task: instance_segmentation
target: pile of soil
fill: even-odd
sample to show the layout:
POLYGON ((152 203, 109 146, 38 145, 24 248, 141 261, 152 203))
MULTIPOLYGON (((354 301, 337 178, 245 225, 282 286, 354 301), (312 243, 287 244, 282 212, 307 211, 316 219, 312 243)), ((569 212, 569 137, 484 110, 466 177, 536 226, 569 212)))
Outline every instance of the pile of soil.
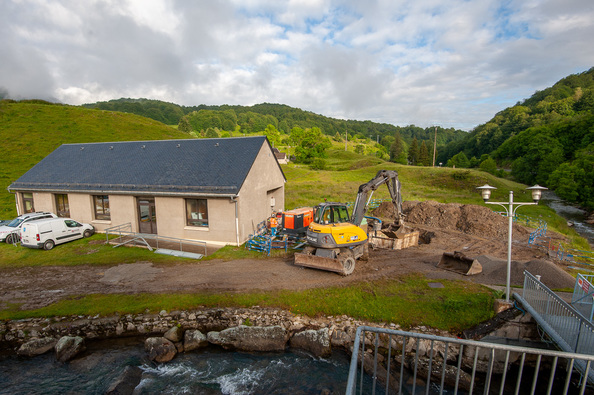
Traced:
MULTIPOLYGON (((443 204, 433 201, 408 201, 403 203, 403 211, 406 216, 405 221, 409 225, 413 224, 423 225, 444 230, 456 230, 466 234, 490 238, 502 238, 507 237, 508 219, 484 206, 472 205, 464 205, 456 203, 443 204)), ((380 218, 386 218, 392 221, 396 218, 392 202, 383 202, 373 211, 373 215, 380 218)), ((525 237, 531 232, 521 225, 513 224, 513 233, 518 237, 525 237)))

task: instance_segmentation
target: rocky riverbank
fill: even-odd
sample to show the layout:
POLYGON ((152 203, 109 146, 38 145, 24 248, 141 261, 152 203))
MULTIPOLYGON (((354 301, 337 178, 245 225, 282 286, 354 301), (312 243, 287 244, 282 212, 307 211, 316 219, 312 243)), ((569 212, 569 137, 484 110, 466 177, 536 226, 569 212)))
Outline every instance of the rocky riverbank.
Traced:
MULTIPOLYGON (((147 337, 164 334, 172 328, 179 328, 183 331, 190 330, 198 330, 205 334, 243 325, 249 327, 279 327, 286 332, 288 341, 294 334, 311 329, 327 329, 333 347, 347 347, 353 342, 357 327, 370 323, 343 316, 313 318, 293 314, 285 310, 255 307, 251 308, 228 308, 198 309, 190 311, 162 311, 157 314, 146 313, 140 314, 117 315, 108 317, 88 316, 37 318, 9 321, 0 323, 0 348, 6 350, 18 350, 23 344, 35 339, 48 338, 58 339, 64 336, 78 336, 90 340, 98 340, 121 337, 138 336, 147 337)), ((447 336, 448 332, 419 327, 411 329, 418 332, 447 336)), ((393 323, 373 324, 372 325, 392 329, 400 329, 399 325, 393 323)))
MULTIPOLYGON (((145 348, 149 359, 159 363, 170 361, 180 352, 187 352, 212 344, 231 350, 256 351, 282 351, 288 347, 303 349, 315 356, 322 357, 328 356, 333 348, 341 348, 351 353, 358 326, 365 325, 397 330, 402 329, 395 323, 370 323, 342 316, 312 318, 293 314, 285 310, 256 307, 250 308, 228 308, 198 309, 190 311, 162 311, 157 314, 132 314, 108 317, 89 316, 38 318, 0 322, 0 348, 5 352, 13 352, 30 357, 51 351, 55 351, 57 360, 66 362, 83 352, 88 341, 137 336, 145 337, 145 348)), ((481 336, 488 334, 513 339, 533 338, 536 333, 529 316, 517 317, 510 315, 505 321, 491 327, 486 331, 480 329, 481 336)), ((416 352, 421 359, 427 356, 428 344, 410 341, 405 345, 406 353, 412 355, 416 352)), ((413 332, 452 337, 451 333, 422 327, 407 328, 413 332)), ((130 380, 136 380, 139 372, 131 370, 122 374, 122 379, 113 385, 130 385, 130 380)), ((402 350, 402 343, 396 344, 393 338, 391 347, 402 350)), ((372 344, 373 340, 370 336, 365 343, 372 344)), ((387 348, 384 338, 380 347, 387 348)), ((475 339, 478 332, 470 331, 475 339)))

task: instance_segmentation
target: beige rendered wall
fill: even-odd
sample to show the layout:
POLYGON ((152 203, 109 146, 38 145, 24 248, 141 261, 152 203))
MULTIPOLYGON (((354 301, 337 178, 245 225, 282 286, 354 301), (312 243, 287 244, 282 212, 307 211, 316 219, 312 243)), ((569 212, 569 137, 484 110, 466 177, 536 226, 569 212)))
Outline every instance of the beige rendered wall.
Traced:
MULTIPOLYGON (((223 244, 234 243, 235 239, 235 211, 234 204, 229 198, 207 198, 207 204, 209 223, 208 227, 186 226, 186 205, 185 198, 177 197, 157 197, 155 200, 155 206, 157 218, 157 226, 158 234, 165 236, 204 241, 223 244)), ((199 195, 194 198, 202 198, 199 195)))
MULTIPOLYGON (((53 201, 53 194, 49 193, 33 192, 33 204, 35 211, 39 211, 50 212, 55 213, 55 201, 53 201)), ((24 206, 22 200, 22 192, 17 193, 18 197, 18 210, 19 214, 24 214, 24 206)))
POLYGON ((94 218, 94 214, 93 195, 74 193, 69 193, 68 197, 71 217, 81 222, 92 224, 97 231, 101 232, 110 227, 126 223, 131 222, 133 230, 136 230, 137 219, 135 203, 135 198, 131 196, 121 195, 109 195, 111 220, 98 220, 94 218))
POLYGON ((284 190, 285 180, 275 157, 268 145, 265 143, 261 148, 259 153, 241 189, 238 200, 239 208, 239 235, 240 243, 245 242, 250 234, 254 233, 258 224, 269 217, 273 211, 280 211, 284 210, 285 201, 284 190), (274 207, 271 207, 271 198, 274 198, 274 207))

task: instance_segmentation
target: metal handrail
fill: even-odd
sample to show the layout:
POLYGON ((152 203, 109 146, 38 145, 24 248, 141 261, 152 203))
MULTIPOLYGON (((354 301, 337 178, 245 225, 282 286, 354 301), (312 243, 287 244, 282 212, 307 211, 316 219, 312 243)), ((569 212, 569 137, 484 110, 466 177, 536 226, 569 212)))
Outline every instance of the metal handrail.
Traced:
POLYGON ((547 394, 552 394, 554 381, 563 374, 560 367, 566 367, 563 394, 568 393, 573 373, 581 374, 574 367, 579 363, 585 367, 580 385, 582 395, 589 382, 591 364, 594 360, 594 355, 588 355, 492 343, 365 326, 357 328, 350 365, 346 394, 351 395, 358 393, 394 392, 397 386, 399 394, 403 393, 404 368, 407 364, 412 372, 412 390, 408 389, 410 393, 415 393, 419 380, 425 380, 425 393, 439 388, 441 394, 446 388, 446 376, 454 379, 453 394, 463 391, 472 394, 474 389, 483 386, 482 393, 494 392, 499 377, 499 394, 506 393, 514 383, 507 383, 509 369, 513 366, 517 367, 517 377, 515 383, 515 393, 519 394, 522 383, 526 384, 530 378, 522 378, 526 361, 536 361, 535 371, 532 375, 531 394, 537 393, 537 385, 542 386, 546 379, 547 394), (391 372, 398 374, 399 369, 400 380, 393 378, 391 372), (364 372, 372 383, 364 382, 364 372), (463 380, 466 388, 461 389, 463 380), (372 350, 365 350, 368 345, 372 350), (379 386, 386 387, 380 391, 379 386))
POLYGON ((115 245, 114 248, 123 245, 136 241, 140 241, 151 249, 150 244, 145 240, 154 240, 156 243, 156 248, 159 249, 159 241, 164 242, 179 243, 179 251, 183 251, 183 245, 186 244, 202 247, 204 247, 204 256, 207 256, 207 243, 203 241, 194 240, 179 238, 157 235, 159 234, 150 234, 134 232, 133 233, 131 224, 130 222, 115 226, 105 229, 106 237, 106 244, 109 243, 109 234, 117 235, 120 240, 120 244, 115 245), (132 238, 128 240, 123 241, 125 236, 132 238))
POLYGON ((578 311, 562 299, 537 279, 537 277, 526 271, 524 273, 524 286, 521 298, 518 294, 518 299, 528 308, 538 322, 537 318, 541 318, 544 325, 539 322, 547 332, 559 346, 563 351, 594 354, 594 325, 578 311))
POLYGON ((585 275, 578 272, 576 279, 571 304, 575 309, 579 311, 592 322, 594 311, 594 286, 592 282, 594 275, 585 275))

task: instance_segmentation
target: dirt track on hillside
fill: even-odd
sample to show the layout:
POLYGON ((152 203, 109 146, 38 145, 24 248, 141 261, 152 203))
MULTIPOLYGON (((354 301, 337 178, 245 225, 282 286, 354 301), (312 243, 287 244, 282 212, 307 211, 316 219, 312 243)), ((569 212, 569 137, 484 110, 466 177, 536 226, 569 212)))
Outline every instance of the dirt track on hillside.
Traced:
MULTIPOLYGON (((239 292, 251 290, 296 290, 332 286, 343 286, 358 282, 397 278, 414 273, 420 273, 434 280, 451 279, 498 285, 505 285, 507 250, 507 220, 481 206, 444 205, 431 202, 405 204, 409 225, 421 232, 423 244, 403 250, 371 250, 369 262, 359 261, 353 275, 343 277, 333 273, 293 266, 292 259, 248 259, 229 261, 216 260, 206 261, 189 261, 175 265, 154 265, 150 261, 101 267, 94 266, 58 267, 31 267, 0 270, 0 308, 6 308, 9 304, 18 303, 24 309, 42 307, 68 297, 95 293, 114 294, 193 292, 239 292), (484 272, 475 276, 466 276, 436 268, 442 254, 446 252, 461 251, 467 256, 479 259, 484 272)), ((527 246, 529 230, 514 224, 512 285, 523 285, 523 269, 542 276, 542 281, 551 288, 573 287, 575 280, 548 258, 544 252, 527 246)), ((391 214, 386 207, 380 207, 375 214, 388 219, 391 214)))

